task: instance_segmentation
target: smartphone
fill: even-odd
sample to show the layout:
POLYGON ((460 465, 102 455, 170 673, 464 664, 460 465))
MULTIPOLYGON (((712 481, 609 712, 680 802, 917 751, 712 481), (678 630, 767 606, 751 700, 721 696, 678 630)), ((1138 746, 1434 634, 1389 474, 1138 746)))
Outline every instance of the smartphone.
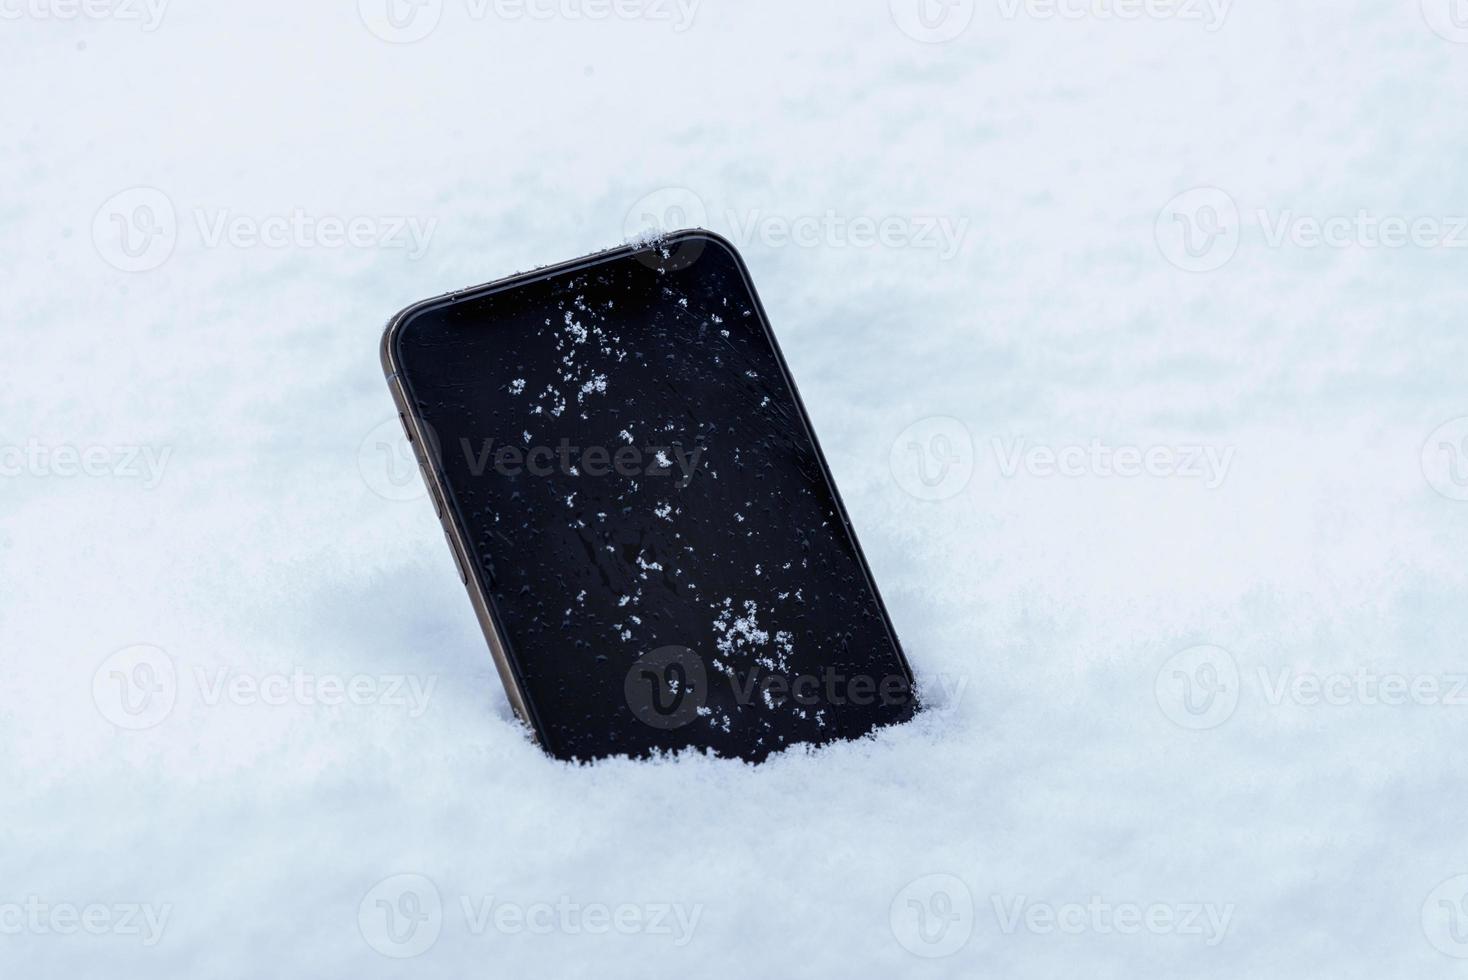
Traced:
POLYGON ((706 231, 692 229, 416 303, 391 318, 380 343, 384 372, 512 707, 545 751, 563 761, 650 755, 688 750, 755 761, 794 745, 858 738, 912 717, 918 706, 912 674, 744 263, 729 241, 706 231))

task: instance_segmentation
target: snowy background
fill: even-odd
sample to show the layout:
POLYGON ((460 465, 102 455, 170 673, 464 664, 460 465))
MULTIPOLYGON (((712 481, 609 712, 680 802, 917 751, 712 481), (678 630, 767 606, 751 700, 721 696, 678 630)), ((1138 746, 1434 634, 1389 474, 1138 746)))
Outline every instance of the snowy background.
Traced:
POLYGON ((1004 976, 1468 976, 1467 684, 1468 593, 1468 193, 1462 99, 1468 80, 1468 12, 1458 0, 1200 0, 860 2, 475 0, 283 2, 5 0, 0 5, 0 282, 6 369, 0 404, 0 966, 4 976, 1004 976), (570 768, 547 760, 516 728, 437 525, 400 445, 376 353, 382 321, 411 300, 617 244, 651 217, 719 230, 742 247, 932 709, 903 729, 754 767, 702 758, 570 768))

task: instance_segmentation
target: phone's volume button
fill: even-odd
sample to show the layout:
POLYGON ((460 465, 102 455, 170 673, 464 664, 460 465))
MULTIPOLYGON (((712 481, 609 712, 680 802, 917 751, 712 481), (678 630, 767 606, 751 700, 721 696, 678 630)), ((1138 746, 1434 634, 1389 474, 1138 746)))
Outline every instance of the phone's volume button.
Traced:
POLYGON ((444 530, 445 537, 450 550, 454 557, 455 563, 461 578, 462 583, 466 585, 468 576, 466 565, 458 547, 455 542, 451 533, 446 526, 444 530))
POLYGON ((433 478, 432 474, 425 461, 420 458, 419 463, 421 476, 428 493, 434 504, 437 514, 441 520, 444 516, 444 504, 436 482, 433 478))
POLYGON ((405 413, 400 412, 399 417, 404 433, 409 443, 415 442, 413 434, 405 413))

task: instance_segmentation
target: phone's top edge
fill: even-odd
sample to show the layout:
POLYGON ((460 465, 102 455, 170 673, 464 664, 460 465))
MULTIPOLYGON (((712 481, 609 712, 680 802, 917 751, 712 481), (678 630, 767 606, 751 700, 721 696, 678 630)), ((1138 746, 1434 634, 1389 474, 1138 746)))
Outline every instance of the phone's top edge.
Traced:
POLYGON ((701 228, 688 228, 642 240, 621 243, 574 259, 515 273, 480 285, 454 290, 418 301, 400 310, 388 320, 380 339, 380 358, 385 377, 391 378, 400 372, 393 344, 401 328, 414 317, 428 310, 464 299, 469 299, 516 285, 535 281, 628 255, 660 245, 684 241, 691 238, 702 237, 725 248, 742 267, 743 261, 734 245, 723 235, 701 228))

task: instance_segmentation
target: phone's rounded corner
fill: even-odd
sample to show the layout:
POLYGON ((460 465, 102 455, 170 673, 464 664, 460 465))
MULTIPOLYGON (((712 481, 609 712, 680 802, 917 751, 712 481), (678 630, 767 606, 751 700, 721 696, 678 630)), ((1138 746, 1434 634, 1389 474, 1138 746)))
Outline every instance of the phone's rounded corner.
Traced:
POLYGON ((712 245, 726 252, 736 263, 743 265, 743 258, 736 246, 725 236, 717 232, 701 227, 695 227, 677 231, 670 234, 662 240, 664 244, 675 245, 695 241, 699 241, 707 245, 712 245))
POLYGON ((406 327, 420 315, 435 305, 437 301, 433 298, 414 303, 400 310, 389 319, 382 332, 379 345, 379 355, 384 375, 390 379, 401 373, 401 359, 399 355, 399 348, 406 327))

